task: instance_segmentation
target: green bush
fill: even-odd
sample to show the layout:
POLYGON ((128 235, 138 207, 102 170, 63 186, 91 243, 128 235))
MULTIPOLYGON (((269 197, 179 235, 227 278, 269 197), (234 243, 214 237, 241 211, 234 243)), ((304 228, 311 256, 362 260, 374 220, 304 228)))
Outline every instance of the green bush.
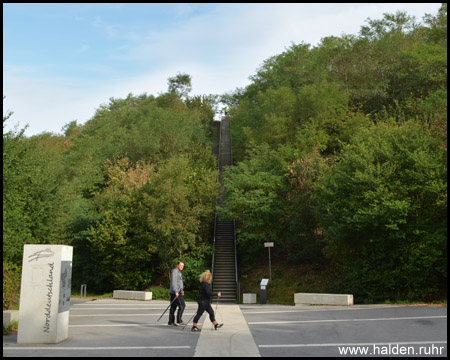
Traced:
POLYGON ((13 264, 3 262, 3 309, 8 310, 12 308, 19 303, 20 294, 21 274, 21 268, 13 264))
POLYGON ((156 287, 151 287, 147 290, 146 291, 152 292, 152 299, 155 300, 166 300, 170 299, 170 295, 169 288, 163 287, 158 287, 160 286, 156 287))
POLYGON ((370 301, 390 300, 430 300, 437 296, 442 295, 446 288, 447 265, 446 258, 446 211, 446 149, 422 126, 415 122, 410 122, 403 125, 381 124, 355 135, 354 144, 343 149, 340 161, 329 174, 323 177, 315 187, 316 213, 326 235, 326 254, 341 267, 350 291, 370 301))

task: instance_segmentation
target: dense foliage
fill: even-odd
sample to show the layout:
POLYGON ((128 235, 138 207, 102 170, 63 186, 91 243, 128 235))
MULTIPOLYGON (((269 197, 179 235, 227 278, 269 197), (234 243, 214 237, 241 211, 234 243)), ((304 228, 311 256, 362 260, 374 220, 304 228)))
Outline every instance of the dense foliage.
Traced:
POLYGON ((3 167, 3 249, 4 263, 20 266, 24 244, 42 243, 70 245, 74 247, 73 272, 73 286, 87 283, 91 291, 110 291, 121 288, 142 290, 159 281, 166 284, 169 270, 182 258, 189 264, 184 272, 186 282, 196 284, 197 276, 210 262, 210 229, 213 217, 217 187, 216 160, 212 154, 210 134, 214 114, 215 96, 189 97, 190 75, 180 74, 169 80, 169 91, 156 97, 144 95, 136 96, 130 95, 124 99, 111 99, 109 104, 100 106, 94 117, 81 127, 75 121, 66 125, 63 136, 43 134, 29 138, 24 137, 23 130, 4 132, 3 167))
POLYGON ((446 295, 447 261, 447 180, 446 158, 447 154, 447 5, 443 4, 437 16, 427 15, 421 25, 404 13, 386 14, 382 20, 369 20, 358 35, 325 38, 315 47, 305 44, 294 44, 284 52, 265 61, 248 87, 222 97, 231 108, 233 149, 238 164, 226 172, 225 181, 229 196, 223 211, 241 222, 238 239, 242 265, 251 264, 256 255, 264 256, 264 241, 275 241, 276 251, 293 264, 310 263, 331 263, 336 270, 329 290, 355 294, 356 301, 405 300, 423 300, 439 298, 446 295))

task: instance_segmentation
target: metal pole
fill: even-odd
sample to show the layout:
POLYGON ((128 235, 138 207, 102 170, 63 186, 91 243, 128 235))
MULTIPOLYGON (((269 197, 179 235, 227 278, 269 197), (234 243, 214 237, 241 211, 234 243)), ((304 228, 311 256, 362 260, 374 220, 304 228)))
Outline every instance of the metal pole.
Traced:
MULTIPOLYGON (((217 321, 216 316, 219 299, 219 296, 217 296, 217 299, 216 308, 214 312, 214 317, 215 321, 217 321)), ((212 328, 213 324, 212 322, 211 330, 212 332, 212 328)))
POLYGON ((159 322, 159 321, 166 312, 171 306, 173 302, 178 298, 176 297, 175 297, 166 309, 158 319, 157 322, 159 322))
POLYGON ((217 296, 216 308, 214 312, 214 318, 215 318, 217 310, 219 300, 219 296, 217 296))
POLYGON ((188 324, 194 317, 197 313, 198 312, 194 313, 194 314, 188 321, 184 326, 183 329, 183 331, 188 324))
POLYGON ((269 269, 270 281, 272 280, 271 277, 271 264, 270 251, 270 247, 268 248, 269 250, 269 269))
POLYGON ((86 284, 82 284, 81 287, 80 293, 80 297, 83 297, 83 289, 84 291, 84 297, 86 297, 86 290, 87 286, 86 284))

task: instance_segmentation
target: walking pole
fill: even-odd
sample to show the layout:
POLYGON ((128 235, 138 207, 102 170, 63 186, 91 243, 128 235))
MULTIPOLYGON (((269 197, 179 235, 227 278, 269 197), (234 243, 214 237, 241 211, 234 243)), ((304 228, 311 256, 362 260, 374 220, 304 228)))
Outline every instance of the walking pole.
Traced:
POLYGON ((219 306, 219 297, 221 296, 217 296, 216 310, 214 312, 214 319, 216 316, 217 307, 219 306))
MULTIPOLYGON (((215 309, 214 314, 214 318, 216 318, 217 309, 219 300, 219 296, 217 296, 216 308, 215 309)), ((212 327, 211 325, 211 332, 213 328, 212 327)), ((217 322, 217 319, 216 320, 217 322)))
POLYGON ((159 321, 165 313, 171 306, 173 302, 178 298, 176 297, 175 297, 163 313, 159 318, 157 321, 158 323, 159 321))
POLYGON ((194 314, 188 321, 184 326, 183 329, 184 330, 187 325, 194 317, 197 313, 198 312, 194 313, 194 314))
POLYGON ((214 314, 215 317, 216 315, 217 309, 219 300, 219 296, 217 296, 217 300, 216 307, 214 314))

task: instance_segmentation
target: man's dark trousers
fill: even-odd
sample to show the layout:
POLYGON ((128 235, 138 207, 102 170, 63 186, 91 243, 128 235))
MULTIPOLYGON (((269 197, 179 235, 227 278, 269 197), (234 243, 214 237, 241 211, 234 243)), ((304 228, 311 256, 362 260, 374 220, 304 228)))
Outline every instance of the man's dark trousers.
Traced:
POLYGON ((173 293, 170 293, 170 302, 172 303, 169 314, 169 324, 171 324, 175 323, 175 311, 178 306, 177 319, 177 323, 183 323, 182 316, 186 305, 184 299, 181 294, 179 294, 178 299, 174 301, 172 300, 177 296, 173 293))

